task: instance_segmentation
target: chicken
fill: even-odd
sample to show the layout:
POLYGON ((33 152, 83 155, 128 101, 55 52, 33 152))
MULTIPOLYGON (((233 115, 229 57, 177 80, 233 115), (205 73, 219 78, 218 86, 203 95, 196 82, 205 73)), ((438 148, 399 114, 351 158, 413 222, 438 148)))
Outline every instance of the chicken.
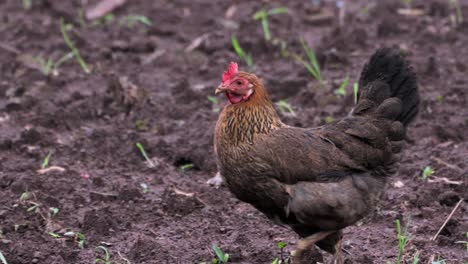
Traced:
POLYGON ((231 192, 240 200, 250 204, 276 222, 288 225, 302 238, 298 244, 293 259, 295 263, 309 263, 302 260, 306 253, 316 246, 334 255, 336 263, 343 263, 341 252, 341 230, 361 219, 373 209, 385 188, 388 177, 396 172, 405 137, 406 126, 417 116, 420 101, 415 74, 396 49, 383 48, 375 52, 362 71, 359 83, 358 103, 348 116, 337 122, 314 128, 302 128, 285 125, 280 119, 260 79, 253 74, 239 71, 236 63, 231 63, 228 70, 223 75, 222 82, 215 92, 225 94, 230 102, 220 114, 216 125, 214 142, 218 168, 231 192))

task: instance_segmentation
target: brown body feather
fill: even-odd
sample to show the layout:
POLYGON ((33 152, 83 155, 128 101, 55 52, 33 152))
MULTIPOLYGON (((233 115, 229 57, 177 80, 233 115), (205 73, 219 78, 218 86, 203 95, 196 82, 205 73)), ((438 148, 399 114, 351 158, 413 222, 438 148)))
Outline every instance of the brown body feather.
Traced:
POLYGON ((354 223, 366 215, 375 205, 386 185, 386 176, 394 173, 405 134, 405 126, 416 115, 419 102, 415 75, 395 50, 384 49, 375 53, 361 75, 361 90, 358 104, 352 114, 336 123, 316 128, 307 129, 287 126, 281 122, 264 87, 255 75, 242 72, 238 73, 254 84, 254 93, 248 101, 226 106, 222 112, 216 125, 215 146, 219 170, 226 180, 227 186, 240 200, 248 202, 271 218, 289 225, 303 238, 319 231, 332 230, 337 231, 316 245, 330 252, 334 251, 333 247, 340 236, 339 230, 354 223))

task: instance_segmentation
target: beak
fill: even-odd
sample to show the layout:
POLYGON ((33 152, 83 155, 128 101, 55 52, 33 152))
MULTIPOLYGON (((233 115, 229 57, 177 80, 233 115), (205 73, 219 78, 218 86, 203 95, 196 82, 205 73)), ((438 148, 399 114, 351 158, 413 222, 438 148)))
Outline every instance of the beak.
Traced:
POLYGON ((215 95, 217 95, 226 91, 227 89, 227 87, 221 84, 221 85, 217 87, 215 91, 215 95))

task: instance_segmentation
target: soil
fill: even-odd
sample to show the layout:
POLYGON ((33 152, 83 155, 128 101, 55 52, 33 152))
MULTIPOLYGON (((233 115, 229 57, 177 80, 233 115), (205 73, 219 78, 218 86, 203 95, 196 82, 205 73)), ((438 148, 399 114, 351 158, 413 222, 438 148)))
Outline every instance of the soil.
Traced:
MULTIPOLYGON (((242 69, 249 69, 236 55, 231 44, 231 33, 236 36, 244 49, 253 55, 255 73, 263 78, 274 102, 287 98, 296 114, 280 113, 287 124, 306 127, 322 125, 332 117, 336 119, 346 115, 353 105, 352 85, 348 85, 346 96, 335 95, 334 91, 348 75, 351 84, 357 81, 362 65, 378 47, 397 46, 405 51, 419 77, 422 106, 418 119, 409 127, 409 138, 399 171, 392 179, 378 209, 362 222, 345 230, 344 247, 348 263, 396 263, 399 248, 395 220, 400 219, 411 236, 404 255, 405 263, 413 263, 413 257, 418 253, 422 264, 440 259, 450 263, 468 262, 466 243, 468 228, 468 206, 464 201, 435 240, 431 240, 461 198, 467 200, 468 110, 468 24, 453 25, 454 8, 442 0, 413 1, 412 6, 421 10, 424 14, 400 15, 397 10, 405 7, 402 1, 352 1, 347 7, 345 21, 340 29, 336 15, 317 19, 317 9, 336 14, 335 2, 325 2, 320 9, 310 1, 230 1, 150 0, 130 1, 113 12, 114 20, 94 22, 80 20, 80 10, 93 5, 97 1, 32 1, 31 10, 24 9, 20 0, 0 0, 0 250, 9 263, 91 263, 104 256, 101 245, 109 250, 112 263, 210 263, 215 256, 211 246, 215 244, 229 254, 231 263, 271 263, 280 253, 276 244, 281 241, 287 242, 286 255, 293 249, 298 238, 290 229, 275 225, 250 206, 235 199, 225 187, 214 188, 205 184, 216 172, 212 143, 214 127, 218 114, 215 109, 224 106, 226 99, 219 97, 219 103, 208 101, 230 61, 239 61, 242 69), (272 15, 269 19, 272 36, 285 42, 289 53, 301 53, 300 37, 316 49, 327 84, 321 86, 300 63, 282 53, 278 41, 265 42, 260 22, 251 18, 260 8, 287 6, 291 14, 272 15), (60 16, 75 26, 67 32, 92 70, 90 74, 85 73, 74 58, 58 66, 57 75, 46 76, 39 70, 36 56, 59 58, 70 52, 60 32, 60 16), (131 28, 123 18, 132 14, 144 15, 152 21, 151 27, 138 22, 131 28), (143 145, 153 164, 149 167, 136 145, 137 141, 143 145), (423 181, 422 170, 429 165, 435 172, 423 181), (47 154, 51 153, 46 173, 39 172, 47 154), (201 41, 193 50, 186 50, 199 37, 201 41), (84 235, 85 243, 80 248, 78 232, 84 235)), ((468 18, 468 4, 460 0, 462 13, 468 18)))

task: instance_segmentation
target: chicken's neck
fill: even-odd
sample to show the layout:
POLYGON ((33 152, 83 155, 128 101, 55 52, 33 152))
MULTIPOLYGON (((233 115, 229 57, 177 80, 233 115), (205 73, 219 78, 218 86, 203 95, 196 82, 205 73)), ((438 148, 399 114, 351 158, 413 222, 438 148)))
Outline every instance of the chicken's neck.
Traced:
POLYGON ((257 134, 267 134, 272 131, 281 127, 285 126, 281 121, 272 103, 269 99, 265 99, 262 103, 254 102, 247 102, 242 105, 230 105, 225 109, 221 119, 219 121, 217 131, 219 136, 233 145, 238 145, 244 143, 252 144, 257 134))

